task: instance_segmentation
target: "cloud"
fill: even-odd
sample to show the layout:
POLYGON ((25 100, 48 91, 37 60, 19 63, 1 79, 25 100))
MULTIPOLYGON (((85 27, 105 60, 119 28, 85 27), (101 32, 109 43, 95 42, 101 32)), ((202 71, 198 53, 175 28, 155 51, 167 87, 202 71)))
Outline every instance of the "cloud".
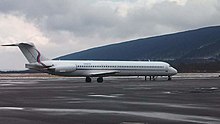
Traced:
MULTIPOLYGON (((24 16, 16 16, 8 14, 4 14, 0 13, 0 44, 14 43, 19 42, 34 41, 34 43, 38 46, 43 46, 47 45, 49 41, 37 27, 34 23, 32 23, 27 20, 26 20, 24 16)), ((8 69, 9 67, 12 69, 16 69, 20 67, 22 67, 23 69, 24 63, 26 61, 13 61, 15 60, 19 60, 23 59, 23 58, 19 52, 18 54, 18 49, 11 48, 5 47, 0 47, 0 52, 1 60, 0 69, 8 69), (21 58, 16 58, 19 56, 21 58)))
POLYGON ((24 16, 17 16, 8 14, 4 14, 0 13, 0 35, 0 42, 1 44, 13 42, 21 42, 29 40, 37 41, 39 41, 35 44, 44 45, 48 43, 48 40, 35 24, 26 20, 24 16))
MULTIPOLYGON (((147 37, 164 34, 180 31, 203 27, 214 25, 219 25, 220 19, 220 5, 218 0, 137 0, 89 0, 85 1, 79 0, 33 0, 21 0, 17 1, 13 0, 2 0, 0 3, 0 26, 5 26, 0 29, 0 41, 1 43, 26 40, 35 42, 40 49, 49 57, 54 57, 68 53, 94 47, 138 38, 147 37)), ((4 50, 9 50, 8 48, 4 48, 4 50)))
POLYGON ((184 6, 187 2, 189 0, 170 0, 171 2, 175 2, 177 5, 184 6))

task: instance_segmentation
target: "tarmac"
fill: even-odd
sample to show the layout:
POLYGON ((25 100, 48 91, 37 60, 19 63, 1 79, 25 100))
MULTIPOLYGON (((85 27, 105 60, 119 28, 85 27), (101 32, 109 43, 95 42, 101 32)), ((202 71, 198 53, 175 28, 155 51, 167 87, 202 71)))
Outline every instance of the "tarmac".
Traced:
POLYGON ((124 77, 122 78, 112 77, 104 78, 104 83, 97 83, 94 78, 93 83, 85 83, 83 78, 68 78, 48 76, 42 75, 32 76, 28 74, 24 76, 18 74, 13 76, 7 75, 0 76, 0 124, 159 124, 174 124, 178 123, 183 124, 192 124, 196 123, 201 124, 220 124, 220 79, 216 74, 205 77, 206 74, 198 74, 196 77, 189 74, 176 75, 171 81, 167 81, 166 78, 159 78, 154 81, 144 80, 144 77, 124 77))

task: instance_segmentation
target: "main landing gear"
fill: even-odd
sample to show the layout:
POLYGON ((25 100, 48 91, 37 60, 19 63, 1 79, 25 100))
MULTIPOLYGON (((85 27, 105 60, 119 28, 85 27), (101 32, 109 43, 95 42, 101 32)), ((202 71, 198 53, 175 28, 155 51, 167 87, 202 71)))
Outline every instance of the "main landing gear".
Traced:
POLYGON ((98 79, 97 77, 97 82, 100 83, 104 82, 103 81, 103 77, 99 77, 98 79))
POLYGON ((85 82, 89 83, 90 82, 93 80, 89 77, 86 77, 85 82))
MULTIPOLYGON (((103 81, 103 77, 98 77, 97 80, 98 83, 102 83, 103 81)), ((90 83, 92 80, 90 77, 86 77, 85 82, 90 83)))

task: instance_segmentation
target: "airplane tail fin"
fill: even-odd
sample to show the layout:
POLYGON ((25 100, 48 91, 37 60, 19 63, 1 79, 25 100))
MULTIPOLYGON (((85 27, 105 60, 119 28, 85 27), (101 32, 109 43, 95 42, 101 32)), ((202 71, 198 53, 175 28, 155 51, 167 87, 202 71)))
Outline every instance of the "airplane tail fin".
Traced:
POLYGON ((19 44, 15 44, 1 45, 4 46, 17 46, 19 47, 21 51, 24 55, 28 61, 30 63, 34 63, 36 62, 41 64, 41 61, 50 60, 45 57, 38 51, 33 43, 17 43, 19 44))

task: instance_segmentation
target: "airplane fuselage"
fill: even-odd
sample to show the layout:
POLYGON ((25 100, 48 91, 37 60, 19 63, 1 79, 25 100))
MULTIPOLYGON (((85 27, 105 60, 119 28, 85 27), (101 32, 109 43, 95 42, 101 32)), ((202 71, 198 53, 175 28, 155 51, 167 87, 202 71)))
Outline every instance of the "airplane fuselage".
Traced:
POLYGON ((174 75, 178 72, 177 71, 167 63, 163 62, 145 61, 78 61, 58 60, 51 60, 47 61, 41 61, 46 65, 50 65, 54 67, 54 70, 49 70, 48 73, 56 75, 67 76, 82 76, 87 77, 87 76, 91 77, 95 77, 116 76, 170 76, 174 75))

